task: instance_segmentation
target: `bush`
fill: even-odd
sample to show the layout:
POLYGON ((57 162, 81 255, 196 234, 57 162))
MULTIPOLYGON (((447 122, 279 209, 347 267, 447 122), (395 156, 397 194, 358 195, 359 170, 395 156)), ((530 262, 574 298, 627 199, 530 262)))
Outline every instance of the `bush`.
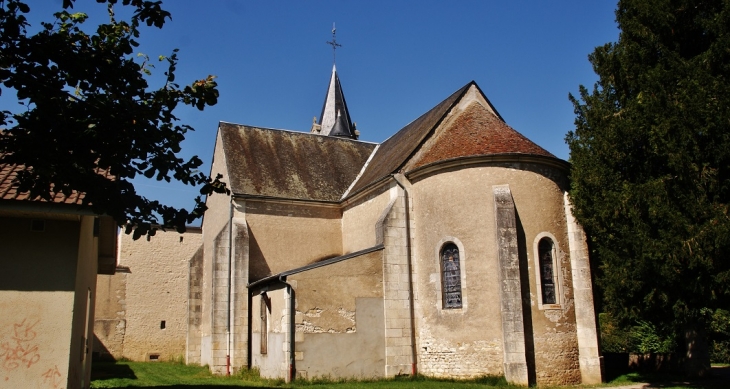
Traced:
POLYGON ((716 363, 730 363, 730 312, 723 309, 717 309, 712 315, 710 326, 709 340, 710 344, 710 353, 711 362, 716 363))
POLYGON ((643 354, 654 353, 663 354, 672 353, 676 348, 676 344, 672 336, 670 335, 661 334, 652 323, 645 321, 639 321, 636 326, 632 327, 630 335, 632 344, 635 350, 631 350, 643 354))
POLYGON ((620 326, 618 322, 608 313, 599 313, 599 322, 601 341, 601 348, 602 353, 627 353, 632 350, 631 339, 628 335, 628 332, 620 326))
POLYGON ((601 343, 602 353, 637 353, 641 354, 656 353, 672 353, 676 348, 676 343, 672 335, 660 331, 651 323, 647 321, 639 321, 633 326, 623 326, 608 313, 599 313, 599 324, 601 336, 601 343))

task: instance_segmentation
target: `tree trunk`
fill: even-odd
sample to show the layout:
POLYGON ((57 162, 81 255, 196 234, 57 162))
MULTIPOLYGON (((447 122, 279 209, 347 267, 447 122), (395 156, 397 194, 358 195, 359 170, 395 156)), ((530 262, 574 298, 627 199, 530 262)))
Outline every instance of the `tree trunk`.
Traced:
POLYGON ((699 326, 695 325, 685 329, 684 338, 685 353, 683 360, 684 370, 687 376, 692 377, 704 377, 709 375, 711 370, 710 361, 709 346, 706 331, 699 326))

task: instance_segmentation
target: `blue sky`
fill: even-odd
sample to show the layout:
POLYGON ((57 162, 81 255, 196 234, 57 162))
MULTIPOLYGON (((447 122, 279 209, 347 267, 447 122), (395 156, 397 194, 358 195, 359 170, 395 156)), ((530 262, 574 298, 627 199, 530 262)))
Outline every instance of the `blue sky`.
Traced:
MULTIPOLYGON (((202 112, 187 108, 177 112, 182 122, 193 126, 197 131, 186 136, 183 155, 199 155, 206 163, 202 171, 209 172, 218 121, 308 132, 314 116, 319 115, 332 66, 331 31, 333 21, 337 27, 337 67, 352 118, 365 141, 381 142, 471 80, 475 80, 508 124, 561 159, 569 159, 569 151, 564 142, 565 134, 573 128, 574 114, 567 93, 577 94, 579 84, 591 88, 597 78, 586 56, 596 47, 618 39, 613 1, 412 1, 314 1, 167 0, 162 4, 173 16, 163 29, 143 27, 139 50, 152 58, 170 54, 173 48, 180 48, 177 81, 185 85, 210 74, 218 76, 220 103, 202 112)), ((197 189, 183 186, 169 187, 155 181, 137 181, 137 191, 177 206, 190 206, 197 189)), ((61 0, 29 1, 33 18, 49 20, 53 11, 60 8, 61 0)), ((95 18, 104 16, 105 6, 90 0, 78 0, 73 11, 89 13, 95 18)))

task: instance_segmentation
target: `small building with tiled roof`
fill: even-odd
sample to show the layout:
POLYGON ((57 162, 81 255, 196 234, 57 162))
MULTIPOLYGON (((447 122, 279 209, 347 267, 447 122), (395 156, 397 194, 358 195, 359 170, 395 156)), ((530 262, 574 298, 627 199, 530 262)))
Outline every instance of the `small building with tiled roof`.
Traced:
POLYGON ((216 374, 256 367, 264 377, 291 379, 298 377, 367 378, 413 374, 457 378, 503 375, 511 382, 526 385, 600 383, 601 376, 588 253, 583 232, 572 216, 567 194, 569 165, 508 126, 475 82, 470 82, 380 144, 360 141, 346 106, 339 78, 334 67, 324 106, 309 134, 226 123, 219 124, 212 168, 231 186, 232 197, 210 196, 203 224, 203 260, 191 266, 187 362, 209 365, 216 374))
POLYGON ((58 192, 49 199, 33 198, 18 190, 15 179, 19 172, 27 170, 25 166, 6 164, 0 166, 0 361, 0 386, 4 388, 51 387, 81 388, 89 386, 97 274, 109 274, 114 272, 116 264, 116 223, 109 217, 94 214, 90 209, 82 206, 83 193, 74 192, 67 196, 58 192))

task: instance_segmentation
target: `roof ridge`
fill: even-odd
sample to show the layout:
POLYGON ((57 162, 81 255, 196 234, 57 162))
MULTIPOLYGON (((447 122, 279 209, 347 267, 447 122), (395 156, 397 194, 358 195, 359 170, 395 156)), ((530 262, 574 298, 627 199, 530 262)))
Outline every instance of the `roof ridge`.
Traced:
POLYGON ((413 149, 401 162, 397 169, 398 170, 404 167, 404 166, 415 154, 440 125, 457 104, 463 98, 470 88, 472 86, 476 86, 476 82, 472 80, 464 86, 455 92, 442 102, 442 103, 448 100, 453 96, 458 94, 458 96, 449 104, 447 109, 441 114, 439 118, 428 130, 421 138, 413 149))
POLYGON ((408 160, 434 129, 438 127, 448 113, 470 88, 470 87, 477 84, 472 80, 417 118, 409 123, 383 142, 381 144, 357 183, 353 185, 348 196, 355 194, 372 183, 401 169, 408 160))
POLYGON ((330 139, 336 139, 344 141, 349 141, 368 144, 373 144, 378 145, 379 143, 375 142, 367 141, 359 139, 354 139, 346 137, 338 137, 332 136, 332 137, 314 133, 287 129, 264 127, 223 121, 219 121, 219 125, 224 124, 240 127, 244 127, 252 129, 271 131, 275 131, 291 133, 306 136, 313 136, 322 137, 330 139))

